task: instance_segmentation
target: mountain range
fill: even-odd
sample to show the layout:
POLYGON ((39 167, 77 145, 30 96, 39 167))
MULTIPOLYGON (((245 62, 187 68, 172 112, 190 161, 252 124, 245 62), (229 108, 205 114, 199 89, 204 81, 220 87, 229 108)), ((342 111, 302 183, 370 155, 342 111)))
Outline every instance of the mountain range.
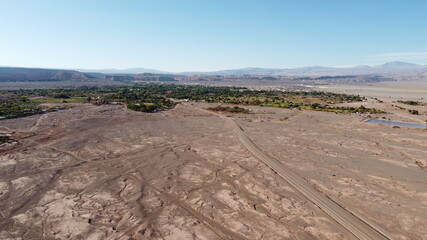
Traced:
POLYGON ((64 81, 68 80, 75 81, 86 81, 97 77, 77 71, 71 70, 50 69, 30 68, 3 67, 0 67, 0 81, 3 82, 7 81, 14 82, 37 81, 64 81))
POLYGON ((293 75, 313 75, 311 74, 320 75, 325 74, 329 75, 356 74, 371 74, 394 73, 413 71, 427 71, 427 65, 420 65, 412 63, 394 61, 396 62, 390 62, 380 65, 372 66, 364 65, 360 65, 353 67, 344 68, 336 67, 313 66, 296 68, 264 68, 250 67, 238 69, 233 69, 205 72, 193 71, 195 72, 178 72, 178 73, 142 68, 116 69, 86 70, 88 69, 73 69, 81 72, 92 73, 115 74, 137 74, 142 73, 165 74, 186 75, 184 76, 199 75, 282 75, 286 76, 293 75))
POLYGON ((202 81, 207 80, 220 81, 224 79, 240 78, 241 79, 249 79, 241 76, 263 76, 261 77, 254 77, 254 79, 270 79, 289 77, 296 79, 303 77, 307 77, 314 79, 321 77, 325 78, 346 78, 358 76, 377 76, 398 80, 409 79, 407 78, 427 79, 427 65, 421 65, 403 62, 389 62, 381 65, 373 66, 361 65, 347 68, 325 67, 317 66, 286 69, 258 68, 250 68, 223 70, 210 72, 193 72, 171 73, 152 69, 138 68, 133 68, 121 70, 114 69, 94 70, 86 70, 82 69, 76 70, 52 69, 30 68, 4 67, 0 67, 0 82, 23 82, 30 81, 34 82, 51 81, 97 81, 101 80, 120 81, 154 81, 167 82, 194 79, 202 81))
POLYGON ((170 74, 171 72, 156 70, 157 69, 138 68, 129 68, 125 69, 101 69, 97 70, 79 69, 72 69, 81 72, 94 73, 113 74, 139 74, 143 73, 162 74, 170 74))
POLYGON ((411 63, 403 62, 397 62, 390 62, 380 65, 375 66, 361 65, 353 67, 343 68, 332 67, 314 66, 296 68, 284 69, 260 68, 247 68, 239 69, 225 70, 210 72, 188 72, 180 73, 183 75, 193 75, 197 74, 210 75, 280 75, 284 76, 307 75, 338 75, 349 74, 358 75, 375 74, 396 73, 419 72, 427 72, 427 65, 420 65, 411 63))

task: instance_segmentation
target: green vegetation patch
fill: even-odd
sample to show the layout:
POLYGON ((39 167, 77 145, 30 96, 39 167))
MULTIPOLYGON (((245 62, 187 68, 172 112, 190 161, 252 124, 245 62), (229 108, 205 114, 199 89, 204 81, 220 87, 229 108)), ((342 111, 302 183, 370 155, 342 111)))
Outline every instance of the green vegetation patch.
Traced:
POLYGON ((245 108, 243 108, 236 106, 232 107, 226 106, 225 107, 221 106, 217 106, 215 107, 210 107, 206 109, 208 110, 217 112, 234 113, 241 113, 246 114, 250 113, 250 110, 245 108))
POLYGON ((303 106, 300 108, 308 110, 322 111, 340 113, 366 113, 375 114, 384 113, 386 112, 373 108, 367 108, 362 105, 363 106, 357 107, 348 107, 332 106, 326 105, 313 104, 309 105, 303 106))
POLYGON ((38 98, 30 99, 32 102, 40 104, 45 103, 82 103, 87 101, 87 97, 71 97, 65 98, 47 97, 40 97, 42 98, 38 98))
POLYGON ((7 142, 11 140, 13 140, 8 136, 0 136, 0 144, 2 144, 7 142))
POLYGON ((415 115, 419 115, 419 111, 417 110, 410 110, 412 109, 408 110, 409 113, 415 115))
POLYGON ((0 102, 0 116, 2 117, 9 118, 22 117, 36 114, 43 113, 43 109, 40 107, 35 103, 31 101, 26 98, 21 98, 19 99, 13 100, 9 100, 0 102))
POLYGON ((371 108, 359 107, 338 107, 333 104, 340 103, 359 102, 367 99, 358 95, 339 94, 330 92, 312 91, 288 91, 252 90, 242 87, 219 87, 192 85, 154 84, 153 83, 122 87, 87 87, 68 89, 41 89, 0 91, 0 116, 7 117, 19 117, 51 111, 60 109, 52 107, 50 109, 47 104, 76 103, 82 103, 86 102, 98 105, 103 104, 123 104, 132 110, 144 112, 153 112, 170 109, 176 104, 172 99, 185 99, 199 101, 204 101, 210 103, 222 103, 240 105, 251 105, 295 109, 300 109, 341 113, 383 113, 382 111, 371 108))
POLYGON ((360 102, 367 99, 358 95, 339 94, 329 92, 313 91, 286 91, 250 90, 246 88, 230 87, 189 86, 179 86, 173 91, 166 91, 162 90, 168 98, 186 99, 193 100, 199 100, 211 103, 222 103, 244 105, 248 105, 296 109, 332 112, 339 113, 384 113, 383 111, 372 108, 367 108, 363 106, 357 107, 340 107, 333 104, 338 103, 360 102))
POLYGON ((398 100, 398 102, 403 104, 417 106, 422 106, 426 105, 425 103, 417 101, 410 100, 406 101, 398 100))

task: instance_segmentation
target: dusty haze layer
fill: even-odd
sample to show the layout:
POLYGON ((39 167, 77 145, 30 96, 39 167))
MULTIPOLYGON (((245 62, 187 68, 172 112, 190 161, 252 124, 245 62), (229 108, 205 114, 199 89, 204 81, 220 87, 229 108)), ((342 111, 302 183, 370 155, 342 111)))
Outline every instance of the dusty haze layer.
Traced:
MULTIPOLYGON (((19 142, 2 146, 0 162, 0 239, 24 238, 41 239, 288 239, 356 239, 353 235, 255 157, 243 146, 228 123, 216 115, 199 110, 213 105, 188 102, 169 111, 150 114, 129 111, 120 106, 94 106, 87 104, 74 105, 72 109, 42 115, 0 121, 1 130, 18 138, 19 142)), ((258 147, 303 178, 316 190, 334 200, 350 212, 367 220, 370 224, 383 230, 394 239, 426 239, 427 199, 426 169, 421 167, 427 163, 426 131, 376 125, 363 122, 367 115, 345 115, 320 112, 252 107, 252 114, 231 115, 258 147)), ((417 107, 422 115, 414 116, 398 108, 387 98, 382 103, 371 98, 366 105, 382 108, 392 114, 379 115, 396 120, 425 122, 426 106, 417 107)))

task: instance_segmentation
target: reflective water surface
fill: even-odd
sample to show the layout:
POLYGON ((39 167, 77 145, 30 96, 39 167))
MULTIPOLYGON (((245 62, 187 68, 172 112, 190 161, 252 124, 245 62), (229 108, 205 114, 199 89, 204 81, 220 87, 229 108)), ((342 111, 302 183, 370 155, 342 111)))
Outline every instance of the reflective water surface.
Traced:
POLYGON ((378 119, 369 119, 365 121, 365 122, 381 124, 394 126, 405 127, 416 128, 423 129, 427 129, 427 125, 423 124, 411 123, 394 121, 378 119))

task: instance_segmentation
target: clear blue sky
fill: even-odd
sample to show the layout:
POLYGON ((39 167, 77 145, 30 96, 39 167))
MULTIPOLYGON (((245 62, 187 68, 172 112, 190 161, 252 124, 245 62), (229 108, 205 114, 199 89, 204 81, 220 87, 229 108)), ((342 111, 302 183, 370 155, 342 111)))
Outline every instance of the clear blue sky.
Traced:
POLYGON ((242 0, 59 0, 1 0, 0 5, 0 66, 9 66, 94 69, 143 67, 169 71, 202 71, 249 67, 287 68, 305 66, 344 66, 362 64, 370 65, 397 60, 427 64, 427 1, 423 0, 242 0))

